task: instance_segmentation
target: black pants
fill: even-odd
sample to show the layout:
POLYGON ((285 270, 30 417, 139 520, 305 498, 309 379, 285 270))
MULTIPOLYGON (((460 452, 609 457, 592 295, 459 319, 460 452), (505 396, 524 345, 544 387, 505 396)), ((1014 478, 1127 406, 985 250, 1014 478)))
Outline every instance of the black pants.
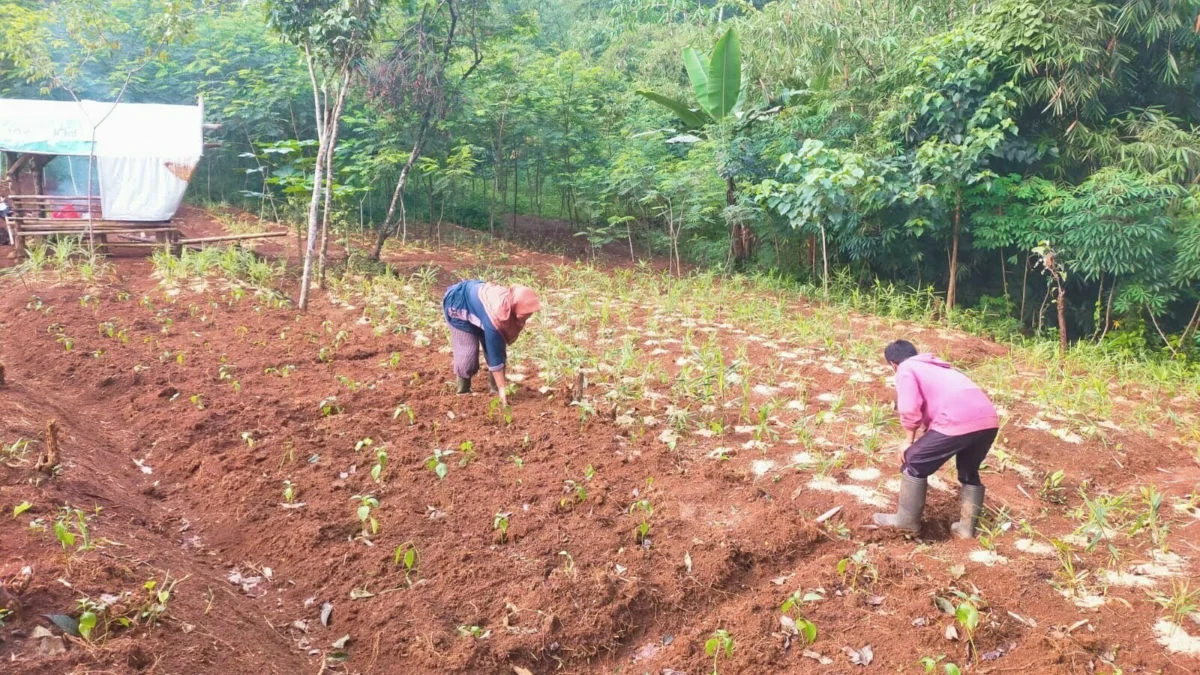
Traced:
POLYGON ((935 431, 929 431, 922 436, 906 450, 903 470, 907 475, 917 478, 926 478, 934 473, 952 457, 955 457, 959 482, 965 485, 981 485, 979 470, 997 435, 999 429, 991 428, 957 436, 948 436, 935 431))

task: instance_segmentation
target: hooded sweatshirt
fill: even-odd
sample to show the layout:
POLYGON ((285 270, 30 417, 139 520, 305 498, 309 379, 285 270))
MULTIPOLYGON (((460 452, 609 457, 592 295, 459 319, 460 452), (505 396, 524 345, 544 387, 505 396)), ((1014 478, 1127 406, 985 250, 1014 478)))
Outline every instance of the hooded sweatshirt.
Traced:
POLYGON ((958 436, 999 426, 997 414, 987 395, 965 375, 931 354, 919 354, 903 361, 897 368, 895 379, 897 395, 897 409, 905 429, 912 430, 922 427, 949 436, 958 436))

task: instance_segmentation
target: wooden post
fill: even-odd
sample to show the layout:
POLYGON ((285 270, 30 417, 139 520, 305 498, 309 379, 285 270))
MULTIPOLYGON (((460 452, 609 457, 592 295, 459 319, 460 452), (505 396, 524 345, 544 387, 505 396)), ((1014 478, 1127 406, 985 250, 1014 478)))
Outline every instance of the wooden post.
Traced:
POLYGON ((40 456, 35 468, 46 473, 53 473, 55 467, 59 465, 58 429, 56 420, 51 420, 47 425, 46 437, 45 442, 46 448, 44 453, 40 456))
POLYGON ((5 378, 5 366, 2 364, 0 364, 0 388, 6 385, 5 378))

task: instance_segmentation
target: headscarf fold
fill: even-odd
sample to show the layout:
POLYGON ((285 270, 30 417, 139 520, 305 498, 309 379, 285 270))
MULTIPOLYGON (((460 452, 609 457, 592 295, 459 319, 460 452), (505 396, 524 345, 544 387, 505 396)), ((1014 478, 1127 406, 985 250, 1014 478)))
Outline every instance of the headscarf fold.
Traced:
POLYGON ((529 316, 541 309, 541 303, 535 291, 527 286, 517 285, 507 287, 485 281, 479 289, 479 298, 493 325, 504 338, 506 343, 510 345, 516 341, 522 331, 529 316))

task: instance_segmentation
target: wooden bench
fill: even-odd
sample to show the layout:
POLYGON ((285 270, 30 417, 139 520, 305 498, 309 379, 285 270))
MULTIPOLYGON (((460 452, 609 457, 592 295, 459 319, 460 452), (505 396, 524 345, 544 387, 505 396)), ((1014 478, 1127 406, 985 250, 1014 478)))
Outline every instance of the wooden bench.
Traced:
POLYGON ((25 238, 38 237, 70 236, 84 238, 93 237, 99 245, 109 247, 158 245, 174 249, 180 240, 180 230, 167 222, 134 222, 105 220, 101 212, 101 203, 99 197, 75 196, 13 195, 7 198, 11 211, 5 218, 10 237, 19 258, 24 252, 25 238), (153 235, 153 241, 129 236, 138 234, 153 235), (89 222, 89 212, 93 218, 89 222))

